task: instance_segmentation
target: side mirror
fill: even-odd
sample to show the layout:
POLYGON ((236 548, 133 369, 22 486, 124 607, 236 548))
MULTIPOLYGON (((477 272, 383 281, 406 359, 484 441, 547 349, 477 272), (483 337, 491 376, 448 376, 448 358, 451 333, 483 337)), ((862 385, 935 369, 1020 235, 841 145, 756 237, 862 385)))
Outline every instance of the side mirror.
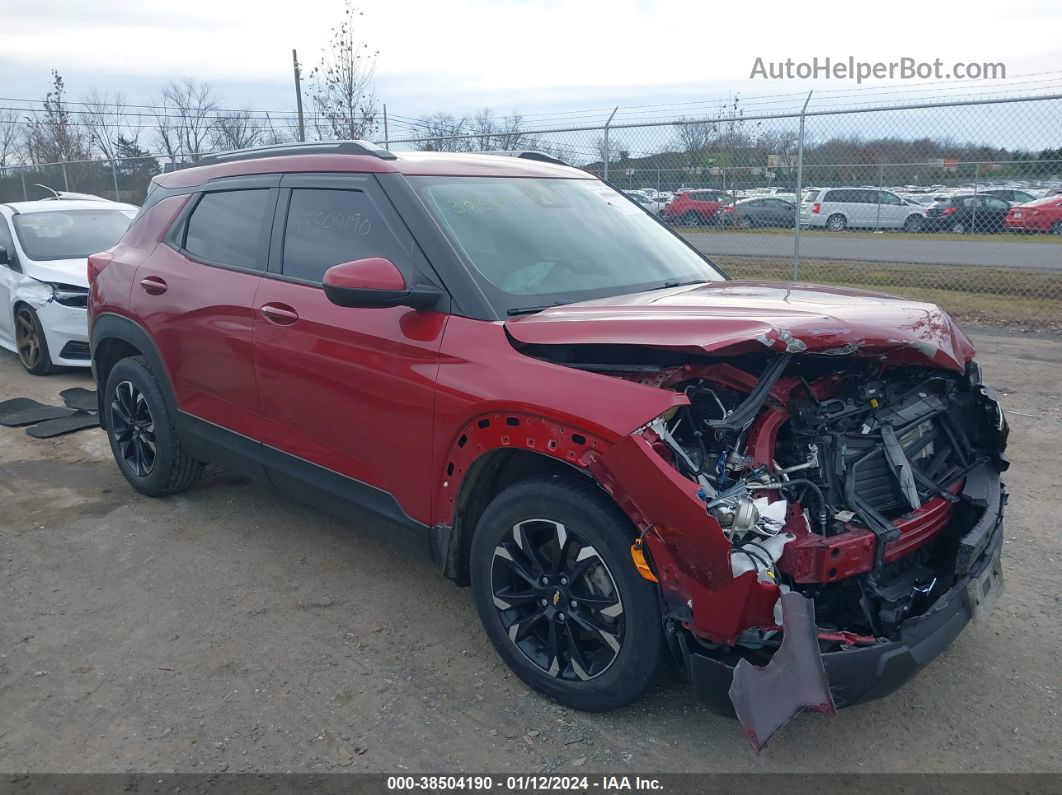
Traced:
POLYGON ((339 307, 380 308, 407 306, 417 309, 428 309, 435 305, 442 295, 441 291, 433 287, 408 287, 403 276, 396 266, 386 258, 372 257, 339 264, 327 270, 323 279, 323 288, 328 299, 339 307))

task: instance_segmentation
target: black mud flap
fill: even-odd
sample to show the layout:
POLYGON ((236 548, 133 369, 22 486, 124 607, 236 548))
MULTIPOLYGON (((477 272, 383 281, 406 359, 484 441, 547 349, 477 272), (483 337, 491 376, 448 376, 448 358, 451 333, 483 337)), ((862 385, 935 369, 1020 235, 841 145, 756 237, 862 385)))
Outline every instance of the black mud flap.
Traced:
POLYGON ((742 658, 735 667, 729 695, 737 717, 747 738, 757 753, 795 715, 806 709, 828 714, 836 712, 818 643, 813 602, 793 591, 781 595, 784 632, 782 643, 764 668, 758 668, 742 658))

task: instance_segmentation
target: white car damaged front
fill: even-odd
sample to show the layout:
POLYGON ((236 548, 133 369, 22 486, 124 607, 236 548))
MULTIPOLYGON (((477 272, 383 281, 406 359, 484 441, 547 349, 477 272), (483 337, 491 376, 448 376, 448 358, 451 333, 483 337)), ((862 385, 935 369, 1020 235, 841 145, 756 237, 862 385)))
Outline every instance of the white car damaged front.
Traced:
POLYGON ((0 204, 0 323, 0 347, 17 353, 23 366, 32 374, 47 374, 61 367, 85 367, 89 365, 87 326, 87 256, 115 244, 137 212, 136 206, 97 200, 90 201, 52 199, 43 201, 0 204))

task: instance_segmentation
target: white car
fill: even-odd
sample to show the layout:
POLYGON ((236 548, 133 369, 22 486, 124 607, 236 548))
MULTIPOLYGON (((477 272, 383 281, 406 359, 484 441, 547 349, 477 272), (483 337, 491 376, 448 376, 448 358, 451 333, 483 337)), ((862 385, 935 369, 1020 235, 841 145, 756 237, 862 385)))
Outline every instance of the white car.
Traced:
POLYGON ((921 231, 925 224, 925 208, 890 191, 866 188, 814 188, 806 190, 802 198, 799 211, 800 225, 807 227, 823 227, 837 232, 848 228, 901 229, 911 232, 921 231))
POLYGON ((642 191, 625 191, 627 196, 644 207, 654 215, 659 216, 662 209, 666 202, 650 196, 642 191))
POLYGON ((109 248, 118 241, 137 213, 137 206, 93 198, 77 199, 62 197, 37 201, 0 203, 0 347, 17 353, 26 371, 38 375, 48 374, 61 367, 88 367, 90 363, 87 329, 87 256, 109 248))

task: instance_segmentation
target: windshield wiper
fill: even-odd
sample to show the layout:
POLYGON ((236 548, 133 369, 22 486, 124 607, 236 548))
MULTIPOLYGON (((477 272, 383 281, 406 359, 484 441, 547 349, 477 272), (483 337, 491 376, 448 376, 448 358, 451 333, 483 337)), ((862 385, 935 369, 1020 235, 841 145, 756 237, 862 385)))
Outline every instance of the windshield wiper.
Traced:
POLYGON ((576 302, 570 301, 560 301, 549 304, 537 306, 525 307, 515 307, 507 309, 507 316, 517 316, 537 313, 553 307, 565 305, 576 302))
POLYGON ((694 280, 683 281, 677 280, 669 280, 657 287, 650 288, 654 290, 659 289, 665 289, 683 286, 687 286, 708 283, 704 280, 696 279, 694 280))

